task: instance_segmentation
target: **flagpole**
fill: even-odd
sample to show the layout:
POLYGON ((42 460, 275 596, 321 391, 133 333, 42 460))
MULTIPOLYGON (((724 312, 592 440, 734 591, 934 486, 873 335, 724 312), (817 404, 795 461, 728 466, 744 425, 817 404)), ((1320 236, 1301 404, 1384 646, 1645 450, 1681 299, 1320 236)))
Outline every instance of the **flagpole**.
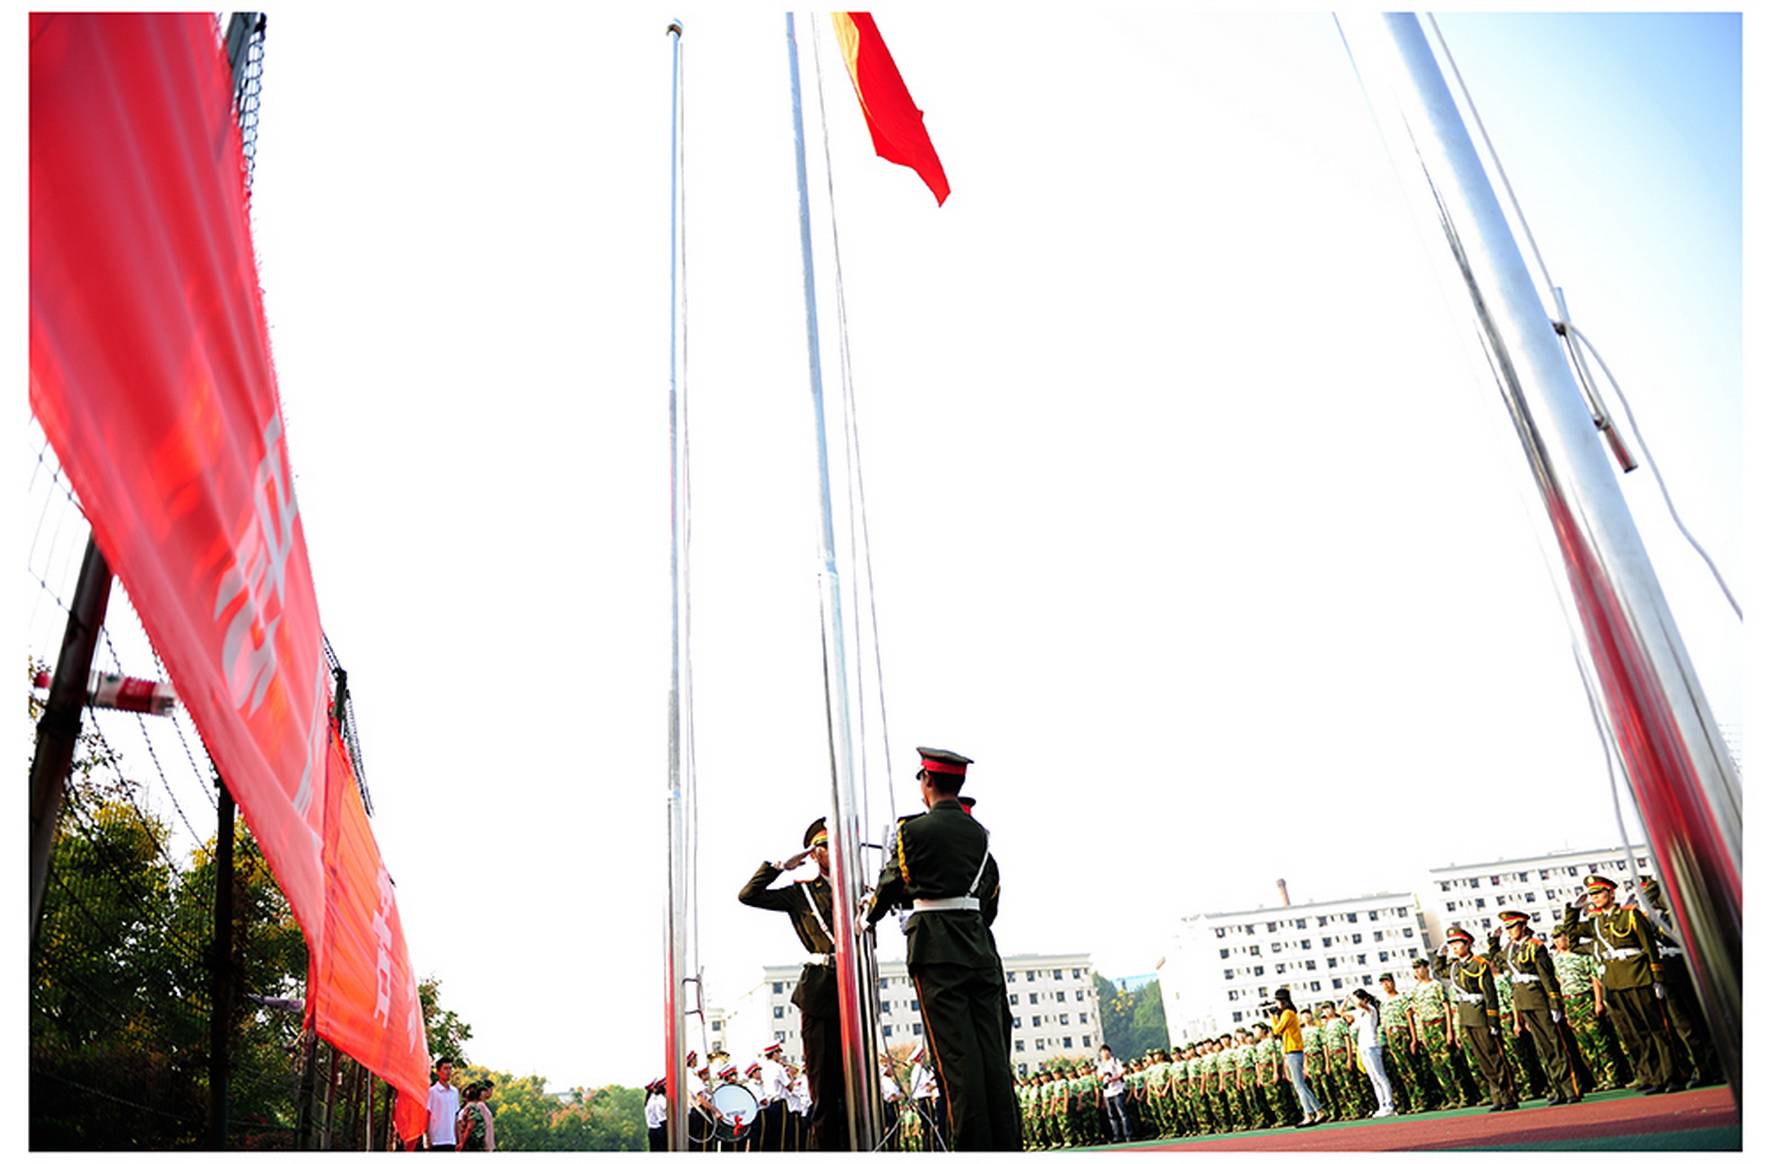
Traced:
POLYGON ((1583 679, 1604 710, 1606 728, 1622 760, 1686 947, 1711 1032, 1738 1102, 1742 1059, 1742 820, 1739 778, 1693 668, 1586 403, 1479 153, 1416 15, 1372 13, 1336 18, 1396 167, 1412 194, 1428 237, 1449 245, 1433 248, 1454 297, 1470 306, 1479 362, 1493 380, 1524 458, 1525 484, 1546 508, 1548 520, 1536 523, 1574 639, 1583 679))
POLYGON ((667 1137, 671 1150, 688 1150, 686 1031, 683 991, 687 978, 688 891, 686 801, 694 790, 685 787, 683 764, 684 746, 683 679, 686 668, 686 597, 683 575, 686 558, 684 511, 686 498, 686 427, 682 422, 678 378, 683 321, 679 314, 679 273, 682 233, 680 164, 682 23, 673 19, 667 29, 672 49, 670 263, 670 341, 668 403, 670 449, 671 591, 671 669, 668 699, 667 842, 668 866, 665 920, 667 1137))
POLYGON ((867 961, 858 956, 857 925, 861 896, 862 861, 845 625, 837 557, 830 468, 829 436, 825 411, 798 44, 794 14, 786 15, 810 382, 817 454, 820 513, 820 580, 827 710, 827 737, 830 750, 833 810, 831 818, 834 933, 845 1086, 853 1148, 867 1152, 880 1142, 881 1107, 875 1032, 876 1006, 867 1005, 863 979, 867 961))

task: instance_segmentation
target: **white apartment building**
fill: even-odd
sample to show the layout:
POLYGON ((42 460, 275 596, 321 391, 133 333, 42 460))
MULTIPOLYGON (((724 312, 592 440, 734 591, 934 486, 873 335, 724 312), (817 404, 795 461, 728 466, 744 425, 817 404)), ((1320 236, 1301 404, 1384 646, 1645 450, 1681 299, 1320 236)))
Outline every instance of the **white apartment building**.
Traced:
POLYGON ((1279 986, 1289 986, 1297 1003, 1345 999, 1356 986, 1374 990, 1378 975, 1389 969, 1402 984, 1411 973, 1411 962, 1428 948, 1424 917, 1414 894, 1384 893, 1344 899, 1194 916, 1184 920, 1171 949, 1157 967, 1171 1046, 1247 1026, 1261 1018, 1260 1008, 1279 986))
POLYGON ((1634 849, 1635 873, 1630 872, 1630 859, 1622 847, 1574 850, 1466 865, 1451 865, 1428 870, 1429 885, 1421 897, 1427 904, 1428 922, 1439 942, 1448 926, 1459 925, 1477 937, 1479 952, 1486 950, 1486 937, 1498 924, 1500 909, 1521 909, 1532 914, 1531 928, 1547 938, 1560 919, 1565 905, 1584 892, 1584 878, 1595 872, 1619 882, 1619 900, 1630 900, 1630 878, 1655 872, 1645 844, 1634 849))
MULTIPOLYGON (((1099 1001, 1093 982, 1093 965, 1087 954, 1010 956, 1003 959, 1013 1029, 1010 1058, 1017 1074, 1026 1074, 1051 1057, 1096 1055, 1101 1039, 1099 1001)), ((923 1041, 925 1033, 919 1001, 903 961, 880 963, 880 1032, 882 1048, 923 1041)), ((764 980, 757 994, 772 1022, 766 1037, 783 1043, 788 1058, 803 1060, 799 1013, 790 1000, 802 967, 797 964, 764 967, 764 980)), ((756 1048, 744 1047, 741 1053, 750 1055, 756 1048)))

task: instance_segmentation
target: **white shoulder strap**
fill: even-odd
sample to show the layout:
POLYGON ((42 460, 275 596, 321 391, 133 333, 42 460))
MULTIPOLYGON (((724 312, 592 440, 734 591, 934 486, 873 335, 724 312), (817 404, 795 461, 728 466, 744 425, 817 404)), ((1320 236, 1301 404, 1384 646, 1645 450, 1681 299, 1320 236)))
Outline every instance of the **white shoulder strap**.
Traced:
POLYGON ((975 896, 983 874, 989 860, 989 831, 985 829, 986 844, 984 854, 967 894, 967 896, 975 896))

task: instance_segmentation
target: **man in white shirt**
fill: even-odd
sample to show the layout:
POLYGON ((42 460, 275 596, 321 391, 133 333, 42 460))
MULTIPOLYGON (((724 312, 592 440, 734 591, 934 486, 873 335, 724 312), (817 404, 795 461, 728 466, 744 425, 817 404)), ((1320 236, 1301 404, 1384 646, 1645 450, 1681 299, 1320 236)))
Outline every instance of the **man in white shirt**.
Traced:
POLYGON ((436 1080, 429 1089, 427 1138, 430 1150, 456 1150, 456 1122, 460 1107, 460 1097, 458 1089, 449 1083, 453 1064, 449 1057, 440 1057, 435 1064, 436 1080))
POLYGON ((760 1071, 760 1085, 757 1148, 766 1151, 783 1151, 786 1146, 787 1107, 786 1103, 789 1081, 785 1066, 781 1061, 782 1045, 776 1041, 763 1048, 762 1057, 758 1064, 760 1071))
POLYGON ((666 1080, 658 1079, 648 1084, 644 1111, 646 1120, 648 1137, 648 1151, 662 1152, 667 1150, 667 1135, 665 1124, 667 1117, 666 1080))
POLYGON ((1102 1085, 1102 1094, 1106 1104, 1112 1142, 1126 1142, 1130 1141, 1129 1118, 1125 1099, 1124 1066, 1112 1054, 1110 1046, 1104 1043, 1100 1047, 1096 1070, 1102 1085))
POLYGON ((790 1065, 788 1069, 790 1078, 787 1103, 789 1111, 787 1139, 788 1150, 805 1150, 807 1143, 807 1121, 812 1107, 809 1078, 804 1071, 790 1065))

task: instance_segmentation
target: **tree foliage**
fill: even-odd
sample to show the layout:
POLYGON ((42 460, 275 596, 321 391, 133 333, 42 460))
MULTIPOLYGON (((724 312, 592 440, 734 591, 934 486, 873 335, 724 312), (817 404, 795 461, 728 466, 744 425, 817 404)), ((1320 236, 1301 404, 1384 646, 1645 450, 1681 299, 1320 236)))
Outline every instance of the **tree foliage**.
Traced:
POLYGON ((1159 983, 1154 980, 1132 991, 1122 991, 1109 980, 1096 973, 1094 981, 1101 1008, 1103 1039, 1121 1059, 1168 1045, 1167 1027, 1159 983))

